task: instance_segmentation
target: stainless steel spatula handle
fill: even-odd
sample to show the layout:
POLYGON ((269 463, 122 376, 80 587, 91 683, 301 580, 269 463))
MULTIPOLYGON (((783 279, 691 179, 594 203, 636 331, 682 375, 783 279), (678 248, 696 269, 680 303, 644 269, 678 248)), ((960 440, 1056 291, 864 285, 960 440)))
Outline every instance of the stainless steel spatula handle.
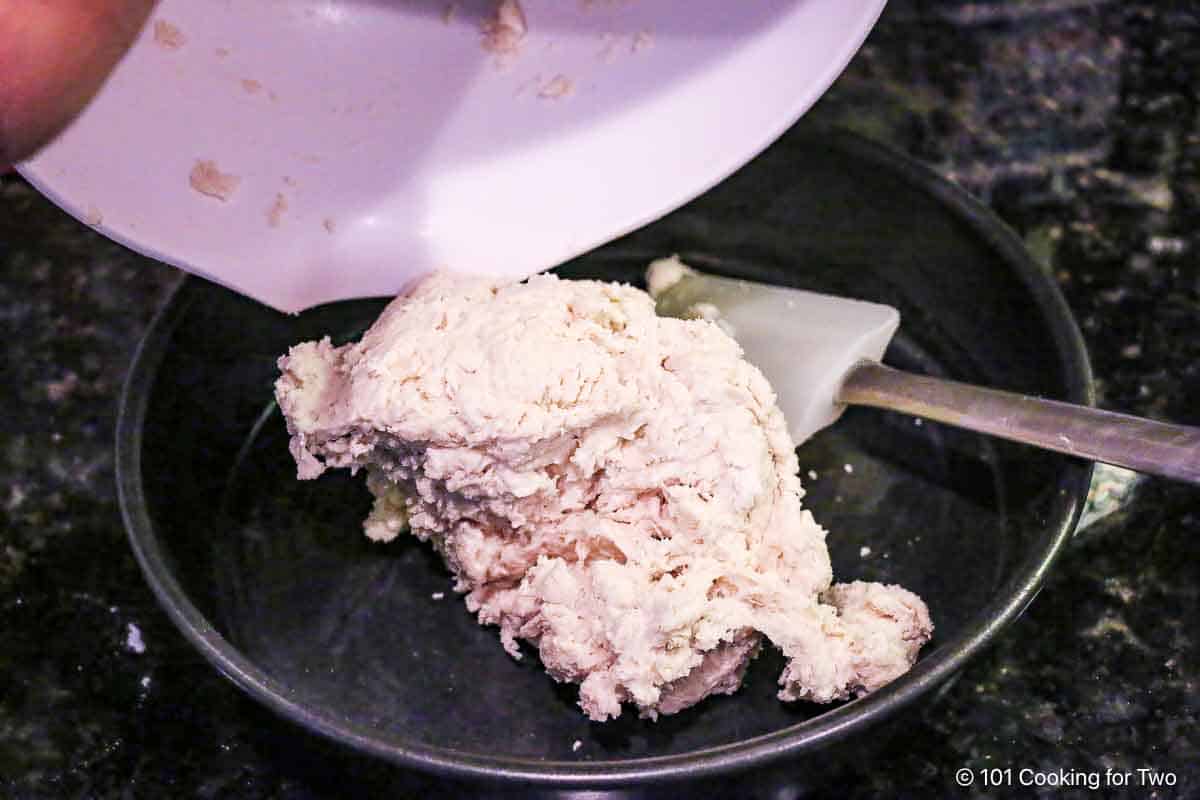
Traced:
POLYGON ((1039 447, 1160 476, 1200 484, 1200 428, 1169 424, 1103 410, 902 372, 871 361, 861 361, 848 372, 837 395, 837 402, 888 409, 1039 447))
POLYGON ((890 306, 704 274, 690 269, 674 258, 657 260, 648 271, 647 282, 661 315, 717 317, 743 348, 748 360, 760 368, 775 388, 797 444, 836 420, 847 403, 890 409, 1027 444, 1143 472, 1200 484, 1200 428, 1167 424, 1101 410, 901 372, 878 363, 900 322, 899 312, 890 306))

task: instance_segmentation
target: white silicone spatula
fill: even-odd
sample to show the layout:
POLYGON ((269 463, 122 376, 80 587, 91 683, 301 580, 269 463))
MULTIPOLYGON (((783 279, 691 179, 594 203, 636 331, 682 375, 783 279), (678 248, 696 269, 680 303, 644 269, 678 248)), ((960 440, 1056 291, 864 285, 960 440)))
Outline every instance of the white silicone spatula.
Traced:
POLYGON ((647 281, 662 316, 700 316, 719 320, 742 346, 749 361, 760 368, 772 384, 797 444, 836 420, 849 404, 893 410, 1079 457, 1193 483, 1200 483, 1200 428, 1168 424, 1103 410, 902 372, 879 363, 901 320, 897 310, 889 306, 798 290, 712 276, 689 269, 672 258, 653 263, 647 281))

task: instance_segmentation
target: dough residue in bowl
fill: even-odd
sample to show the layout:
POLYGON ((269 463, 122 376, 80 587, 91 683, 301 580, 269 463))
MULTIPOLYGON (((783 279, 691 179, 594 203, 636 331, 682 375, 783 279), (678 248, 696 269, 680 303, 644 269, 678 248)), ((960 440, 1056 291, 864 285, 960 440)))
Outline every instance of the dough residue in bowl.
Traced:
POLYGON ((196 161, 189 175, 189 183, 192 189, 199 193, 225 202, 231 197, 241 183, 241 178, 237 175, 221 172, 215 161, 201 159, 196 161))
POLYGON ((517 52, 527 32, 527 24, 525 14, 519 0, 497 0, 492 14, 483 21, 483 49, 500 54, 507 54, 517 52))
POLYGON ((187 38, 178 26, 166 20, 159 19, 154 21, 153 28, 153 39, 155 43, 165 50, 178 50, 186 44, 187 38))
POLYGON ((650 296, 630 286, 539 276, 511 284, 439 274, 392 302, 359 342, 335 348, 328 339, 295 345, 282 359, 275 393, 285 415, 300 478, 311 479, 330 467, 365 468, 375 505, 364 526, 368 536, 386 542, 407 529, 439 550, 478 621, 498 627, 504 647, 519 659, 519 640, 531 644, 554 679, 578 683, 580 707, 593 720, 613 719, 630 702, 646 717, 675 713, 713 694, 733 693, 766 638, 787 656, 778 694, 782 700, 834 701, 873 691, 907 671, 933 630, 928 611, 918 596, 897 586, 857 582, 834 585, 824 531, 804 507, 794 446, 770 386, 732 338, 710 321, 658 318, 650 296))

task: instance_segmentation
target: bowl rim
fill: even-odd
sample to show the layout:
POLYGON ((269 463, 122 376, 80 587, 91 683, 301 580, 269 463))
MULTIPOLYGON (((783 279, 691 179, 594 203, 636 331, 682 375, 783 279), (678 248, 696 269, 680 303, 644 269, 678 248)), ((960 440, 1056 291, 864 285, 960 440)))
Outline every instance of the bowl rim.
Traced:
MULTIPOLYGON (((1092 463, 1075 460, 1063 464, 1045 527, 1051 532, 1040 548, 1027 554, 1002 592, 972 617, 961 634, 920 659, 910 671, 879 691, 786 728, 733 743, 675 754, 608 761, 571 761, 484 755, 419 744, 388 741, 300 702, 289 689, 258 668, 224 637, 190 600, 171 571, 148 514, 141 474, 142 430, 151 390, 174 329, 192 304, 189 287, 203 282, 191 275, 178 284, 153 319, 135 354, 121 394, 115 446, 118 502, 130 542, 144 576, 171 620, 210 663, 241 689, 279 715, 333 741, 402 766, 448 778, 517 782, 561 788, 611 788, 630 784, 701 778, 750 768, 824 748, 901 711, 960 670, 1031 604, 1075 529, 1090 485, 1092 463)), ((1057 285, 1033 260, 1017 234, 979 201, 929 168, 889 148, 840 129, 822 134, 826 145, 890 171, 929 194, 994 249, 1024 286, 1046 323, 1066 377, 1068 402, 1095 404, 1091 367, 1079 328, 1057 285)))

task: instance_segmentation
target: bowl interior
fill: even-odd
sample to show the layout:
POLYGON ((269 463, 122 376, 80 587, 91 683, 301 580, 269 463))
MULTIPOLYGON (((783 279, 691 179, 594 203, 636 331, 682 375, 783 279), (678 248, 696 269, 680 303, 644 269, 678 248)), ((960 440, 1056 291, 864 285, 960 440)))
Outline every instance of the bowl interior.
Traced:
MULTIPOLYGON (((407 537, 385 545, 368 542, 359 529, 370 503, 362 478, 334 472, 312 482, 297 482, 282 418, 271 402, 276 358, 295 342, 328 334, 343 341, 357 336, 383 306, 382 301, 349 301, 286 317, 209 283, 187 281, 153 330, 130 382, 125 412, 137 434, 138 470, 121 478, 137 484, 131 534, 154 583, 167 604, 191 606, 175 617, 218 663, 231 653, 262 672, 267 684, 251 690, 284 699, 299 721, 334 720, 375 751, 409 764, 414 750, 472 762, 610 764, 739 744, 788 728, 799 747, 827 707, 779 703, 774 695, 782 661, 770 651, 753 664, 742 690, 652 724, 628 712, 614 723, 590 724, 575 707, 576 689, 551 682, 532 651, 516 662, 501 650, 494 630, 479 627, 450 589, 448 573, 428 548, 407 537)), ((1086 366, 1070 319, 1054 291, 991 217, 924 173, 861 142, 795 134, 712 193, 662 221, 560 268, 561 275, 638 282, 649 259, 673 252, 714 272, 886 302, 900 308, 904 322, 885 359, 896 366, 1046 396, 1086 401, 1086 366)), ((885 412, 855 408, 799 450, 807 504, 827 529, 836 578, 900 582, 926 599, 938 629, 916 672, 896 683, 897 691, 925 692, 921 674, 967 654, 1004 600, 1031 587, 1069 530, 1090 469, 1077 461, 885 412)), ((851 703, 841 713, 868 718, 885 700, 880 695, 851 703)))

